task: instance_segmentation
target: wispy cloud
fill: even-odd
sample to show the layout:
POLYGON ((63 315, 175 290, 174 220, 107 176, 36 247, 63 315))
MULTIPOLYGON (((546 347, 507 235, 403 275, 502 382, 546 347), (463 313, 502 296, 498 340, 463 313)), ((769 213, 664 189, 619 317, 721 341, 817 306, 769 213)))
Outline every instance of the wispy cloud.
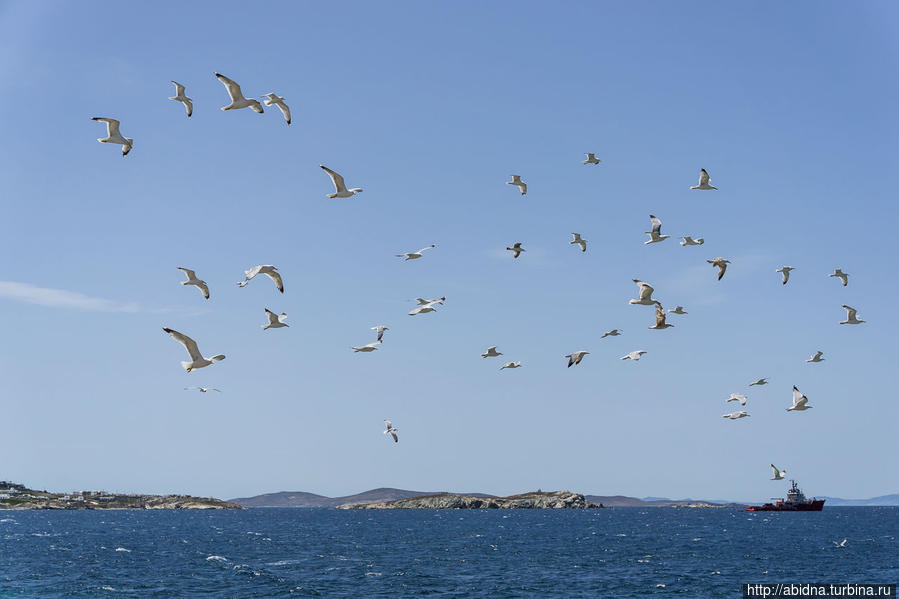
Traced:
POLYGON ((40 287, 27 283, 8 281, 0 281, 0 298, 4 298, 49 307, 66 308, 80 310, 106 312, 122 312, 133 313, 139 310, 138 304, 134 302, 123 302, 90 296, 77 292, 66 290, 40 287))

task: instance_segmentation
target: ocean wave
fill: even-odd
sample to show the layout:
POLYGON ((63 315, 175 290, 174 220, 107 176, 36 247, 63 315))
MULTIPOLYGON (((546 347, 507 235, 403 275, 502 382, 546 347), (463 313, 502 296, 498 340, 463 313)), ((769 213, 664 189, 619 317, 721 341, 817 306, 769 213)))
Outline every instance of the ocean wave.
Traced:
POLYGON ((206 561, 212 561, 225 562, 229 561, 228 559, 222 556, 216 555, 211 555, 206 558, 206 561))
POLYGON ((114 550, 117 552, 131 552, 131 550, 123 547, 118 547, 114 550))

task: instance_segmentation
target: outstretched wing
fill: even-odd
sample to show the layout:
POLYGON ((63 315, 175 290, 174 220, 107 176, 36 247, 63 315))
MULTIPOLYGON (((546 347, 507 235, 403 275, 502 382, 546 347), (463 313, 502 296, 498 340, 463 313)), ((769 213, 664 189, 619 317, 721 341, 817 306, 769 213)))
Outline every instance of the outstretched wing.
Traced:
POLYGON ((842 307, 847 310, 847 320, 856 320, 856 316, 857 312, 856 309, 853 308, 847 305, 843 305, 842 307))
POLYGON ((661 226, 661 222, 658 218, 653 215, 650 215, 650 219, 652 224, 652 233, 659 234, 661 226))
POLYGON ((176 89, 175 94, 177 96, 184 96, 185 92, 185 87, 181 84, 173 80, 172 79, 171 83, 174 84, 176 89))
POLYGON ((700 186, 704 186, 709 184, 710 178, 708 173, 703 167, 701 170, 699 182, 700 186))
POLYGON ((337 192, 346 192, 347 190, 344 179, 341 175, 334 171, 322 165, 319 165, 330 177, 334 185, 337 192))
POLYGON ((163 327, 163 330, 184 346, 192 360, 196 361, 202 359, 202 355, 200 353, 196 342, 189 337, 175 330, 163 327))
POLYGON ((278 315, 274 313, 267 308, 266 307, 265 312, 269 322, 269 324, 277 324, 279 321, 278 315))
POLYGON ((651 299, 652 294, 655 289, 648 284, 639 280, 634 279, 633 281, 640 287, 640 293, 639 300, 647 300, 651 299))
POLYGON ((187 277, 188 280, 192 280, 197 278, 196 277, 195 271, 182 267, 177 267, 177 269, 182 271, 187 277))
POLYGON ((266 272, 264 274, 274 281, 277 287, 281 293, 284 293, 284 289, 283 282, 281 276, 278 272, 266 272))
POLYGON ((793 386, 793 407, 803 406, 807 403, 808 399, 799 391, 797 387, 793 386))
POLYGON ((92 117, 91 121, 92 120, 100 122, 104 122, 107 126, 107 137, 114 137, 120 135, 119 129, 120 123, 118 120, 110 118, 102 117, 92 117))
POLYGON ((240 85, 229 78, 219 73, 215 73, 216 78, 218 78, 220 82, 224 84, 229 95, 232 101, 236 101, 244 99, 240 85))
POLYGON ((662 327, 665 325, 666 317, 666 313, 660 304, 656 304, 656 327, 662 327))

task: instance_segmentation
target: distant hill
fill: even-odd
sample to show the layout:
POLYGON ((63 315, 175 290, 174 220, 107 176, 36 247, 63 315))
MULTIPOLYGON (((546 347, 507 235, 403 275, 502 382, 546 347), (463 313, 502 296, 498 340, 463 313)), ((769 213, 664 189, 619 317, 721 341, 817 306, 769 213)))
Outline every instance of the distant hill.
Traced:
MULTIPOLYGON (((265 494, 246 498, 236 498, 230 501, 246 507, 336 507, 342 505, 350 505, 392 501, 442 493, 445 492, 426 492, 414 491, 392 488, 378 488, 354 495, 335 497, 329 497, 306 492, 282 492, 265 494)), ((481 497, 493 497, 489 495, 474 493, 466 493, 466 495, 481 497)))
POLYGON ((823 496, 819 497, 827 500, 826 506, 899 506, 899 494, 890 494, 867 499, 848 499, 823 496))

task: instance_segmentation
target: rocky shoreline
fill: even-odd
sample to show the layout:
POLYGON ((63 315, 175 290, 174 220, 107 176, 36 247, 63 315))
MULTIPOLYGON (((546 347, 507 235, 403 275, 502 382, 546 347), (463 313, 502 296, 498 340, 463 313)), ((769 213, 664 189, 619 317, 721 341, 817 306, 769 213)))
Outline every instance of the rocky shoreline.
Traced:
POLYGON ((3 481, 0 485, 0 510, 83 510, 116 509, 172 510, 245 509, 240 504, 217 499, 184 495, 154 495, 109 493, 104 491, 80 491, 64 494, 30 489, 20 484, 3 481))
POLYGON ((603 508, 602 504, 597 505, 585 499, 584 495, 567 491, 556 491, 554 492, 534 492, 504 497, 480 497, 447 493, 380 502, 360 504, 349 504, 338 506, 337 509, 592 509, 603 508))

